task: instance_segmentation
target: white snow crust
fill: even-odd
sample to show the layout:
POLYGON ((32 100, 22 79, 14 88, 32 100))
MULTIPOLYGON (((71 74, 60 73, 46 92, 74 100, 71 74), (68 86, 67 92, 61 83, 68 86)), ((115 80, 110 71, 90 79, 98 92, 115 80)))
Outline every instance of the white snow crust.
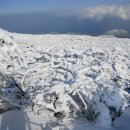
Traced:
MULTIPOLYGON (((112 38, 72 35, 34 35, 11 33, 0 29, 0 74, 1 99, 7 101, 16 106, 20 107, 22 111, 14 111, 5 113, 0 116, 2 122, 4 118, 6 123, 1 123, 1 130, 6 130, 10 126, 10 130, 23 130, 23 126, 17 124, 16 127, 10 125, 13 119, 13 115, 18 114, 18 118, 25 121, 25 130, 40 130, 44 129, 51 130, 79 130, 81 127, 83 130, 90 129, 88 130, 108 129, 113 130, 117 128, 119 129, 120 124, 118 123, 120 118, 119 116, 129 107, 130 95, 128 92, 130 88, 130 39, 112 38), (20 86, 23 91, 27 93, 28 98, 19 99, 13 94, 18 91, 16 87, 11 88, 11 82, 10 77, 14 78, 20 86), (115 127, 113 121, 117 120, 115 127)), ((128 120, 130 120, 130 116, 128 113, 128 120)))

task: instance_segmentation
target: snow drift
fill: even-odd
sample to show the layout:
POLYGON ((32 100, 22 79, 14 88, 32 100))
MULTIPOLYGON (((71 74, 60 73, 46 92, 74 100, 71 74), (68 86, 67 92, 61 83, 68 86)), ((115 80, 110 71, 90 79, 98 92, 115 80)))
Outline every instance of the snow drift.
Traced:
POLYGON ((32 110, 35 114, 40 115, 44 114, 44 110, 48 110, 54 114, 54 117, 60 120, 64 120, 70 118, 74 119, 81 118, 89 121, 94 122, 98 125, 105 126, 111 126, 112 122, 124 112, 126 107, 129 105, 130 94, 126 91, 130 89, 130 39, 104 38, 96 38, 88 36, 68 35, 29 35, 9 33, 1 29, 0 30, 0 85, 1 99, 6 101, 20 108, 24 107, 26 109, 32 108, 32 110), (18 84, 24 93, 24 96, 18 96, 19 91, 18 84))

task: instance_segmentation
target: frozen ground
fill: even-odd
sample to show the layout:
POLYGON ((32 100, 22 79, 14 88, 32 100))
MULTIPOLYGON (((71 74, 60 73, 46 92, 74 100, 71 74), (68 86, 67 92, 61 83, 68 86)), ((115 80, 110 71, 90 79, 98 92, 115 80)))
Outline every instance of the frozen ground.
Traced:
POLYGON ((130 84, 130 40, 128 39, 111 38, 101 37, 96 37, 72 35, 30 35, 9 33, 1 29, 0 30, 0 75, 1 99, 10 103, 10 104, 21 108, 21 110, 10 111, 0 115, 1 125, 1 130, 24 130, 44 130, 42 129, 51 130, 93 130, 129 130, 130 112, 129 107, 130 94, 129 96, 130 84), (18 93, 19 91, 14 82, 15 80, 26 94, 26 97, 19 97, 18 93))
POLYGON ((68 130, 104 130, 129 130, 130 128, 129 122, 130 120, 130 109, 127 109, 123 115, 114 122, 114 126, 112 127, 101 127, 94 125, 91 123, 89 123, 84 120, 79 119, 74 121, 70 119, 63 121, 65 122, 60 122, 58 121, 54 118, 50 118, 51 116, 50 114, 45 112, 44 115, 45 116, 35 115, 34 113, 30 112, 26 112, 21 110, 22 111, 13 111, 7 112, 1 115, 0 118, 1 123, 0 128, 2 130, 57 130, 61 129, 68 130))

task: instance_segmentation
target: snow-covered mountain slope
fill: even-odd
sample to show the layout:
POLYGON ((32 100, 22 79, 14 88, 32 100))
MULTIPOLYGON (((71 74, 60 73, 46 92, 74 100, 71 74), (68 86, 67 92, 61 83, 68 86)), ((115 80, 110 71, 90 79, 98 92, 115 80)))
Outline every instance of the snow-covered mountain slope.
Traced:
MULTIPOLYGON (((84 123, 86 128, 89 123, 99 127, 110 127, 113 123, 125 110, 129 105, 130 96, 128 92, 130 88, 130 39, 109 38, 85 36, 73 35, 32 35, 12 33, 7 32, 1 29, 0 32, 0 71, 1 99, 7 101, 16 106, 25 108, 30 116, 29 119, 33 121, 34 125, 37 119, 37 116, 40 117, 40 124, 45 123, 42 127, 42 129, 56 129, 54 130, 63 129, 74 129, 73 122, 77 122, 76 127, 78 127, 78 123, 84 123), (18 89, 11 79, 12 76, 26 94, 27 95, 18 99, 18 89), (44 117, 46 117, 46 123, 45 122, 44 117), (70 127, 66 127, 70 125, 70 127)), ((36 130, 34 126, 32 130, 36 130)))

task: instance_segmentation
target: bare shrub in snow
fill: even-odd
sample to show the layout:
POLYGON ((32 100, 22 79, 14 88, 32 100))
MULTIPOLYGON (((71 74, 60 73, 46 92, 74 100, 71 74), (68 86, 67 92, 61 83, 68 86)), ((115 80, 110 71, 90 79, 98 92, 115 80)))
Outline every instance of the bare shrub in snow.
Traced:
POLYGON ((1 113, 4 112, 15 109, 21 108, 23 106, 27 106, 25 105, 29 104, 29 98, 27 94, 25 94, 27 93, 23 91, 20 86, 12 77, 2 74, 2 72, 0 72, 0 91, 1 107, 1 113))

